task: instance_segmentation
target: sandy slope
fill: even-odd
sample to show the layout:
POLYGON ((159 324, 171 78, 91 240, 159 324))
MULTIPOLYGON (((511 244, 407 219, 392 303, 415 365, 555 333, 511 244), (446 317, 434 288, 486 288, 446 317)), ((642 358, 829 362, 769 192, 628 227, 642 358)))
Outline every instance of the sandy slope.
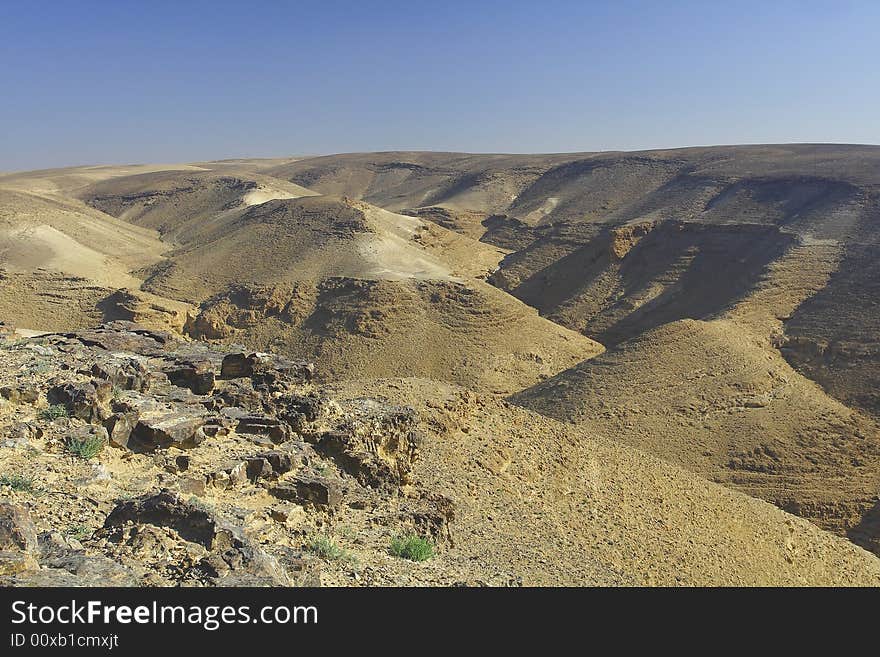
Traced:
POLYGON ((597 435, 594 430, 582 430, 465 390, 428 381, 408 379, 345 384, 331 389, 350 395, 377 395, 418 408, 428 435, 416 472, 419 479, 456 501, 455 549, 443 558, 479 564, 488 571, 513 571, 527 584, 676 585, 786 585, 879 584, 880 559, 771 505, 714 484, 643 453, 597 435))
POLYGON ((794 371, 771 345, 731 322, 683 320, 660 327, 513 397, 515 402, 544 414, 605 432, 620 440, 713 479, 798 512, 827 527, 875 549, 879 548, 866 522, 872 523, 876 494, 880 486, 880 433, 872 421, 829 397, 820 387, 794 371))

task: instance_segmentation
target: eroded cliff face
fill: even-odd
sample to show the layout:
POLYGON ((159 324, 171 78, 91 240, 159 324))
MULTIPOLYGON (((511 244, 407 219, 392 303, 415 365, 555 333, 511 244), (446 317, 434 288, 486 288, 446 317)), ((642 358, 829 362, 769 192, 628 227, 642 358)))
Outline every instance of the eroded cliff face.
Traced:
POLYGON ((833 396, 880 419, 880 294, 880 246, 876 242, 850 246, 846 249, 837 272, 830 277, 827 286, 799 307, 785 323, 785 339, 781 344, 781 352, 797 368, 816 381, 833 396))
POLYGON ((777 227, 758 224, 715 225, 667 220, 662 222, 643 222, 588 231, 584 229, 556 230, 506 260, 490 280, 556 322, 593 337, 604 345, 613 345, 669 322, 681 319, 708 319, 727 310, 752 291, 761 281, 767 267, 797 242, 796 236, 782 231, 777 227))

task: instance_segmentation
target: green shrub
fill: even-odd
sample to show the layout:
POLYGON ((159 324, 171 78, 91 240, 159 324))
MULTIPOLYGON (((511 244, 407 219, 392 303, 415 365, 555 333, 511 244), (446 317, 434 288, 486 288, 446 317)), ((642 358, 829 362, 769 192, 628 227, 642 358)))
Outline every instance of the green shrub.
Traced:
POLYGON ((337 545, 330 536, 317 536, 309 540, 306 546, 309 551, 323 558, 334 561, 338 560, 342 561, 351 562, 355 561, 354 557, 347 551, 337 545))
POLYGON ((0 485, 11 487, 14 491, 35 493, 39 490, 36 486, 33 478, 21 475, 4 475, 0 475, 0 485))
POLYGON ((434 545, 430 540, 414 535, 410 535, 402 537, 396 537, 391 540, 390 553, 395 556, 417 562, 425 561, 433 557, 434 553, 434 545))
POLYGON ((82 540, 90 536, 92 533, 91 529, 87 526, 83 524, 76 524, 67 530, 67 535, 78 540, 82 540))
POLYGON ((51 421, 57 419, 68 416, 67 408, 61 404, 55 404, 57 405, 52 405, 47 408, 40 411, 38 416, 42 419, 51 421))
POLYGON ((104 440, 97 436, 75 437, 70 437, 66 438, 65 446, 67 451, 71 454, 80 458, 87 460, 92 458, 102 451, 105 445, 104 440))

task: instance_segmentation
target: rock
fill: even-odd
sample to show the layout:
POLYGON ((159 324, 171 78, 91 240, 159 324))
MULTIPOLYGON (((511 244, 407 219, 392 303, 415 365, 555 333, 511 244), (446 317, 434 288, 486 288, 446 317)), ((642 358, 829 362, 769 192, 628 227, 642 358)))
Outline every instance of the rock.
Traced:
POLYGON ((269 511, 269 516, 277 522, 284 524, 288 522, 292 516, 291 510, 291 506, 286 505, 284 506, 271 508, 269 511))
POLYGON ((128 522, 139 524, 150 524, 161 527, 170 527, 186 540, 200 544, 209 549, 230 547, 233 543, 232 531, 223 525, 208 510, 184 501, 175 492, 165 489, 159 493, 121 502, 113 509, 104 522, 104 529, 122 525, 128 522))
POLYGON ((21 422, 14 425, 10 428, 0 444, 5 447, 16 448, 29 446, 30 442, 42 438, 43 434, 43 430, 39 427, 29 423, 21 422))
POLYGON ((240 434, 253 434, 266 436, 276 443, 284 442, 290 439, 291 435, 290 428, 285 424, 276 418, 265 416, 250 415, 238 418, 238 422, 236 426, 236 432, 240 434))
POLYGON ((216 418, 207 418, 205 424, 201 427, 200 431, 203 432, 206 437, 223 436, 227 435, 229 432, 224 423, 220 420, 216 418))
POLYGON ((448 498, 439 494, 429 494, 415 501, 405 503, 400 517, 413 523, 415 534, 432 537, 437 543, 445 541, 452 545, 451 524, 455 518, 454 503, 448 498))
POLYGON ((258 456, 268 461, 271 465, 273 472, 279 476, 293 470, 293 458, 289 452, 276 451, 264 452, 258 456))
POLYGON ((40 533, 39 540, 39 557, 42 568, 39 574, 28 575, 27 586, 134 586, 138 584, 137 578, 131 570, 102 555, 86 553, 79 542, 64 536, 58 531, 40 533))
POLYGON ((249 480, 254 481, 261 479, 274 479, 292 470, 294 466, 293 458, 289 452, 271 451, 259 454, 248 458, 246 462, 247 468, 247 476, 249 480))
POLYGON ((307 383, 313 379, 315 368, 314 364, 303 361, 294 361, 277 355, 261 353, 254 353, 249 358, 253 361, 251 378, 255 384, 270 384, 278 382, 295 383, 307 383))
POLYGON ((239 407, 253 413, 262 411, 264 406, 263 402, 264 398, 261 392, 255 391, 251 379, 228 380, 222 390, 215 391, 212 397, 220 406, 235 407, 239 407))
POLYGON ((93 380, 85 383, 79 382, 65 383, 55 386, 49 390, 47 397, 52 404, 61 404, 66 407, 70 416, 82 419, 87 422, 99 422, 105 420, 111 415, 110 402, 112 395, 112 387, 109 382, 101 380, 93 380))
POLYGON ((248 464, 245 460, 237 463, 231 464, 208 476, 208 482, 215 487, 226 489, 233 488, 242 484, 248 480, 248 464))
POLYGON ((220 414, 222 418, 236 421, 248 417, 251 413, 243 408, 236 406, 230 406, 221 409, 220 414))
POLYGON ((200 497, 205 495, 207 483, 205 476, 193 476, 181 478, 178 482, 178 488, 181 493, 200 497))
POLYGON ((316 394, 305 395, 293 394, 288 394, 281 397, 277 403, 279 409, 278 416, 300 434, 309 433, 311 424, 316 422, 325 411, 323 400, 316 394))
POLYGON ((0 396, 12 403, 34 403, 39 399, 41 392, 39 388, 35 386, 23 384, 12 386, 5 386, 0 389, 0 396))
POLYGON ((205 440, 206 434, 200 430, 205 423, 205 417, 178 411, 170 411, 157 416, 139 419, 132 431, 128 446, 150 451, 159 448, 176 447, 185 449, 194 447, 205 440))
POLYGON ((291 481, 282 483, 270 488, 269 493, 280 499, 302 503, 309 503, 317 506, 334 507, 339 505, 342 501, 342 493, 338 484, 322 477, 298 476, 291 481))
POLYGON ((126 448, 132 432, 135 426, 137 418, 136 413, 114 413, 105 421, 104 425, 108 432, 108 436, 109 444, 115 447, 126 448))
POLYGON ((221 367, 221 378, 225 379, 229 379, 250 377, 253 372, 253 366, 248 357, 245 353, 234 353, 226 355, 223 359, 221 367))
POLYGON ((275 476, 272 466, 268 460, 262 457, 257 456, 248 458, 246 464, 247 479, 254 482, 260 479, 269 479, 275 476))
POLYGON ((156 494, 122 502, 109 514, 104 524, 105 529, 119 528, 127 523, 144 524, 170 528, 185 540, 200 544, 211 552, 199 564, 199 568, 219 586, 260 585, 288 586, 291 580, 277 561, 244 537, 240 531, 217 517, 213 512, 182 500, 179 495, 169 490, 164 490, 156 494))
POLYGON ((28 571, 32 571, 38 569, 39 565, 34 556, 27 552, 13 551, 5 551, 0 551, 0 576, 16 575, 28 571))
POLYGON ((200 361, 193 361, 181 360, 163 371, 172 384, 181 387, 187 388, 197 395, 207 395, 213 390, 215 382, 215 373, 211 362, 206 360, 200 361))
POLYGON ((111 352, 126 352, 146 356, 159 356, 163 354, 165 345, 174 340, 173 335, 167 332, 150 330, 131 322, 121 321, 114 321, 93 329, 64 334, 68 338, 75 340, 88 347, 94 347, 111 352))
POLYGON ((388 488, 410 483, 412 464, 415 458, 420 438, 416 428, 416 416, 412 408, 388 405, 374 400, 352 400, 343 407, 345 418, 339 429, 322 434, 316 447, 319 452, 335 460, 341 468, 356 478, 363 485, 378 488, 388 488))
POLYGON ((109 357, 94 363, 91 369, 91 373, 94 377, 108 381, 113 388, 124 390, 133 390, 142 391, 146 389, 149 378, 149 371, 143 362, 135 357, 109 357))
POLYGON ((7 502, 0 502, 0 550, 9 551, 15 551, 34 552, 37 547, 37 532, 28 510, 23 506, 7 502))
POLYGON ((301 361, 294 361, 280 356, 258 352, 249 354, 240 352, 226 355, 223 359, 221 367, 221 378, 229 379, 250 377, 254 383, 268 384, 283 381, 297 383, 309 382, 314 376, 314 364, 301 361))

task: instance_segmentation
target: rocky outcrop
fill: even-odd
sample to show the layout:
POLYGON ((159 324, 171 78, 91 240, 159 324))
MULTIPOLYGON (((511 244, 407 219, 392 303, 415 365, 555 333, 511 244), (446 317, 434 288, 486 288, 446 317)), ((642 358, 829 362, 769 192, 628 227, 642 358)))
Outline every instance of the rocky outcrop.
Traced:
POLYGON ((223 521, 212 512, 191 503, 183 501, 179 495, 171 491, 164 490, 159 493, 120 503, 105 520, 104 529, 109 535, 123 536, 125 527, 147 525, 171 529, 182 540, 203 546, 207 552, 193 567, 220 585, 269 585, 282 586, 291 584, 289 578, 277 561, 247 539, 232 525, 223 521))
POLYGON ((90 330, 44 336, 5 352, 12 360, 0 369, 0 386, 6 403, 27 419, 4 426, 8 414, 0 413, 3 445, 20 454, 65 454, 65 469, 50 465, 50 477, 65 503, 52 502, 37 489, 36 478, 7 479, 18 494, 38 501, 40 522, 31 521, 27 506, 0 505, 0 583, 17 586, 170 585, 320 585, 322 569, 309 537, 349 514, 360 514, 387 531, 420 533, 439 545, 451 539, 452 502, 419 488, 411 475, 420 437, 413 409, 370 399, 339 399, 313 383, 313 365, 265 353, 220 349, 121 321, 90 330))
POLYGON ((378 488, 397 487, 411 482, 411 468, 420 442, 413 409, 391 406, 367 399, 349 401, 341 407, 341 421, 335 429, 325 432, 318 438, 317 449, 335 459, 341 467, 364 485, 378 488))
POLYGON ((622 260, 642 238, 655 228, 656 224, 652 222, 647 223, 633 224, 618 227, 610 231, 610 251, 612 256, 618 260, 622 260))

